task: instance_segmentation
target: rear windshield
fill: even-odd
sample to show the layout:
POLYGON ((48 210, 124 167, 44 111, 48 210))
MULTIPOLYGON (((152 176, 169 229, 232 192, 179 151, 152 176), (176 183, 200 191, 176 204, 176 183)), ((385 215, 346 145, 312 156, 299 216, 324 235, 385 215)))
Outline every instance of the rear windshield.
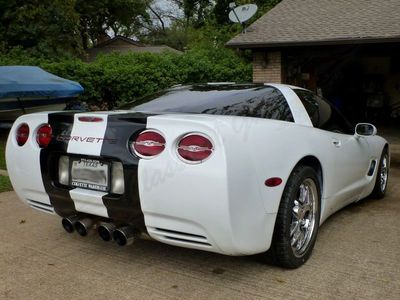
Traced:
POLYGON ((271 86, 257 85, 226 85, 222 86, 204 85, 197 85, 195 86, 182 86, 164 91, 151 96, 146 97, 121 107, 121 109, 129 109, 139 112, 156 114, 175 113, 185 113, 206 114, 223 115, 242 116, 280 120, 293 122, 293 117, 285 98, 279 90, 271 86))

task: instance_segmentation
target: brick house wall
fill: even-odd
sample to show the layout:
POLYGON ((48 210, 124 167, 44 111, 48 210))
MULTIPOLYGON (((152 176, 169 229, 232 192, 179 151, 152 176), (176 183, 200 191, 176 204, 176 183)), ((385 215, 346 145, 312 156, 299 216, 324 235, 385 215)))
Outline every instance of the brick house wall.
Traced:
POLYGON ((253 82, 276 83, 283 83, 283 75, 282 60, 282 56, 280 51, 270 51, 262 50, 264 51, 259 51, 253 50, 253 82))

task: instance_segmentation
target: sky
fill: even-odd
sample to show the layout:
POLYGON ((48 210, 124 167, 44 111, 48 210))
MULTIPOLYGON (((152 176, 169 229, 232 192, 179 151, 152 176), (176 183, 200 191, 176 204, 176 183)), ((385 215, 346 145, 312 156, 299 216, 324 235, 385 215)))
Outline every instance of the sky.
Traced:
MULTIPOLYGON (((177 5, 172 2, 173 1, 167 0, 154 0, 154 6, 159 8, 164 11, 167 11, 173 15, 179 16, 182 13, 177 5)), ((168 18, 165 25, 168 27, 170 24, 171 22, 168 18)))

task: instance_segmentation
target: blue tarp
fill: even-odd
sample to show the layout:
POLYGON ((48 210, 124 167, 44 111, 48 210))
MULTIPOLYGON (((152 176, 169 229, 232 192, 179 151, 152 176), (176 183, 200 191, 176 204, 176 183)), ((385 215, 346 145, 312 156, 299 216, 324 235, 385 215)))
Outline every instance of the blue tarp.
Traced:
POLYGON ((0 66, 0 98, 12 98, 35 97, 49 97, 53 98, 64 97, 73 97, 83 93, 83 88, 79 83, 62 78, 47 72, 38 67, 28 66, 0 66))

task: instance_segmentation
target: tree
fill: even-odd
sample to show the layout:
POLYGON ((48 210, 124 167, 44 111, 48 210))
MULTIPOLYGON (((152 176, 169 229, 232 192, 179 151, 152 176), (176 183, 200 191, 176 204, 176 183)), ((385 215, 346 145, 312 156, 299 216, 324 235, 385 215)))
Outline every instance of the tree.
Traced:
POLYGON ((212 10, 212 6, 213 0, 172 0, 179 8, 183 10, 186 26, 186 28, 191 25, 195 27, 201 27, 209 16, 209 12, 212 10))
POLYGON ((213 15, 214 13, 216 23, 222 25, 230 23, 228 15, 230 11, 229 4, 230 3, 234 1, 228 0, 217 0, 213 10, 213 15))
MULTIPOLYGON (((100 43, 102 38, 111 35, 120 35, 140 38, 145 42, 153 44, 166 44, 182 50, 188 47, 211 45, 215 47, 220 47, 240 30, 240 26, 232 24, 228 19, 229 5, 232 0, 171 0, 165 1, 161 4, 156 0, 7 0, 0 0, 0 51, 8 51, 12 48, 19 47, 46 56, 59 56, 64 53, 78 54, 83 50, 100 43)), ((237 0, 235 4, 257 3, 260 9, 254 19, 260 16, 281 0, 237 0)))
POLYGON ((131 36, 137 34, 144 24, 150 22, 150 18, 147 11, 148 5, 151 1, 145 0, 93 0, 89 1, 85 0, 77 0, 76 3, 75 8, 80 17, 79 24, 79 30, 81 37, 83 46, 86 50, 91 44, 96 44, 100 36, 104 35, 111 32, 115 35, 131 36))
POLYGON ((58 55, 68 53, 78 53, 81 49, 81 44, 78 32, 79 15, 74 11, 75 0, 30 0, 26 1, 16 0, 0 0, 0 38, 4 43, 3 48, 8 49, 19 46, 25 49, 31 49, 35 52, 42 55, 58 55))
POLYGON ((65 52, 76 54, 85 49, 97 43, 100 37, 109 34, 131 36, 136 35, 150 20, 147 9, 152 0, 42 0, 0 0, 0 48, 8 49, 18 46, 24 49, 29 49, 45 55, 58 55, 65 52))

